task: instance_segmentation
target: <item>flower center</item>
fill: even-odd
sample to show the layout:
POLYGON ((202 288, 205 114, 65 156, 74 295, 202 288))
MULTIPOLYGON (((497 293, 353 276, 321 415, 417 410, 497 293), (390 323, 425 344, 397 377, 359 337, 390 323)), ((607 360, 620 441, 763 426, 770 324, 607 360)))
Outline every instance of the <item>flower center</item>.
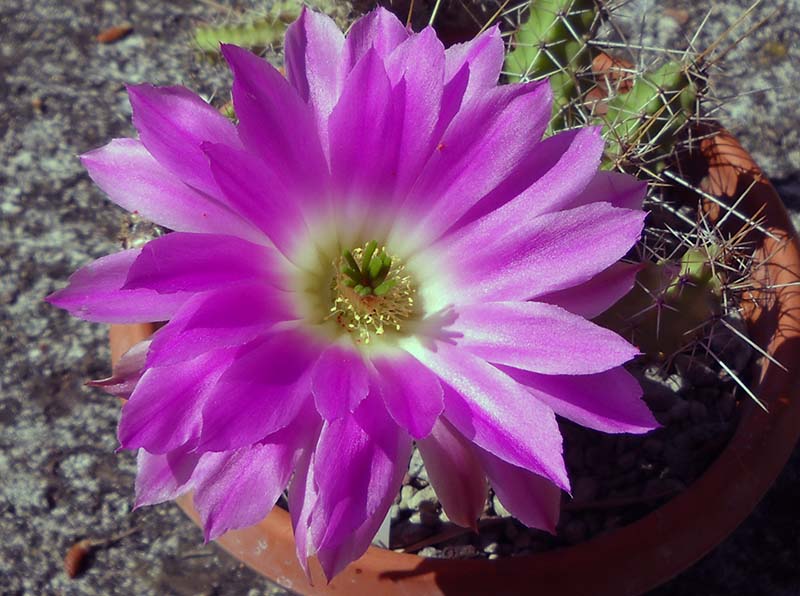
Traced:
POLYGON ((338 324, 349 333, 356 335, 356 342, 369 343, 372 335, 382 335, 387 331, 400 331, 404 321, 414 314, 416 289, 402 262, 389 254, 373 240, 361 247, 344 251, 340 257, 333 262, 334 273, 332 283, 332 304, 327 319, 335 319, 338 324))

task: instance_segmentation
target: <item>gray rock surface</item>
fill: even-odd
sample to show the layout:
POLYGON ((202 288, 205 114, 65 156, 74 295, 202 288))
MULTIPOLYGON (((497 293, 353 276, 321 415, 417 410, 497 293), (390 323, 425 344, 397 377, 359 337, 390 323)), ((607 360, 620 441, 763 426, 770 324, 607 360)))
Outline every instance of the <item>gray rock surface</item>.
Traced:
MULTIPOLYGON (((213 2, 138 0, 96 2, 92 0, 0 0, 0 330, 0 533, 0 592, 7 594, 241 594, 283 593, 280 589, 241 566, 214 545, 203 546, 201 533, 171 503, 131 512, 134 462, 130 453, 114 454, 118 403, 82 383, 107 373, 106 327, 76 320, 42 302, 43 297, 62 285, 73 269, 115 249, 121 211, 109 204, 84 174, 76 156, 117 136, 131 136, 130 112, 123 86, 124 82, 183 83, 208 97, 225 93, 230 82, 224 68, 201 59, 190 47, 187 34, 193 22, 226 16, 213 2), (93 553, 81 578, 69 580, 61 562, 68 547, 81 538, 108 538, 135 526, 138 532, 93 553), (99 30, 125 22, 135 25, 133 34, 116 43, 102 46, 93 40, 99 30)), ((719 95, 742 93, 730 81, 746 79, 745 91, 774 88, 729 102, 723 119, 743 140, 778 184, 790 206, 800 206, 800 108, 793 94, 796 82, 798 2, 784 2, 781 15, 727 56, 734 76, 720 77, 719 95)), ((797 558, 800 553, 800 519, 795 512, 800 458, 797 453, 755 514, 708 558, 656 592, 659 596, 693 594, 797 594, 800 586, 797 558)), ((706 30, 713 38, 750 0, 722 3, 700 0, 692 3, 638 3, 627 6, 636 23, 646 11, 652 38, 667 44, 696 28, 700 17, 713 3, 717 8, 706 30), (688 11, 689 20, 683 25, 662 14, 666 6, 688 11)), ((756 20, 772 10, 760 6, 756 20)))

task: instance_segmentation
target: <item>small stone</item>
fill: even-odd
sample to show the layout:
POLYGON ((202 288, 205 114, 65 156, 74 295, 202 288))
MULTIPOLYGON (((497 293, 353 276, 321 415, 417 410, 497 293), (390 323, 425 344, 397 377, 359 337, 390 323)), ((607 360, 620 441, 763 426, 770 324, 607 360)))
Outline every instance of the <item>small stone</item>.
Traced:
POLYGON ((522 531, 514 538, 513 542, 514 546, 519 549, 523 548, 527 548, 532 544, 532 539, 528 531, 522 531))
POLYGON ((684 483, 677 479, 671 478, 657 478, 648 482, 643 493, 645 497, 654 497, 663 495, 666 496, 682 491, 685 487, 684 483))
POLYGON ((579 471, 583 469, 584 465, 584 456, 582 447, 578 446, 571 446, 566 449, 565 458, 566 464, 571 471, 579 471))
POLYGON ((511 520, 506 522, 504 529, 504 534, 506 538, 512 541, 519 535, 520 531, 516 524, 511 520))
POLYGON ((645 455, 651 460, 656 458, 662 453, 663 449, 663 442, 656 438, 651 437, 645 440, 643 444, 642 449, 645 455))
POLYGON ((392 520, 395 521, 399 519, 400 517, 400 508, 399 504, 393 504, 390 509, 390 515, 392 520))
POLYGON ((415 448, 412 455, 409 465, 409 469, 408 473, 410 477, 414 478, 424 484, 429 484, 428 474, 421 455, 418 449, 415 448))
POLYGON ((563 531, 563 537, 568 544, 577 544, 584 541, 587 536, 587 527, 585 522, 581 519, 575 518, 566 525, 563 531))
POLYGON ((682 399, 678 399, 670 409, 670 420, 673 422, 681 422, 685 420, 689 415, 690 406, 688 402, 682 399))
POLYGON ((438 500, 432 486, 429 485, 413 494, 408 501, 408 508, 412 510, 418 510, 422 502, 429 501, 435 504, 438 500))
POLYGON ((585 502, 594 500, 597 496, 599 489, 598 483, 596 479, 592 477, 583 476, 575 479, 572 484, 572 490, 573 496, 576 501, 585 502))
POLYGON ((705 420, 708 416, 708 409, 704 403, 696 401, 692 401, 690 404, 690 409, 689 414, 691 419, 695 422, 701 422, 705 420))
POLYGON ((511 513, 507 510, 505 508, 499 500, 495 494, 492 499, 492 504, 496 515, 500 517, 512 517, 511 513))
POLYGON ((432 530, 418 522, 415 522, 410 519, 399 522, 392 526, 392 530, 391 541, 393 548, 401 547, 406 547, 416 543, 428 537, 432 534, 432 530))
POLYGON ((631 469, 635 467, 637 461, 637 457, 636 453, 632 452, 626 452, 619 456, 617 460, 618 467, 622 470, 626 471, 631 469))
POLYGON ((401 488, 400 495, 400 499, 399 508, 402 510, 410 510, 410 501, 414 495, 417 491, 415 488, 409 485, 405 485, 401 488))
POLYGON ((438 549, 432 546, 428 546, 416 552, 416 554, 422 557, 433 558, 441 558, 441 554, 438 549))
POLYGON ((682 375, 693 385, 698 386, 715 385, 718 381, 717 373, 698 358, 685 354, 679 354, 674 361, 677 370, 682 375))
POLYGON ((719 397, 717 401, 717 407, 722 418, 726 420, 731 418, 736 408, 736 400, 732 393, 726 392, 719 397))
POLYGON ((500 548, 498 543, 496 542, 492 542, 488 544, 482 549, 484 553, 489 554, 496 554, 499 552, 500 548))

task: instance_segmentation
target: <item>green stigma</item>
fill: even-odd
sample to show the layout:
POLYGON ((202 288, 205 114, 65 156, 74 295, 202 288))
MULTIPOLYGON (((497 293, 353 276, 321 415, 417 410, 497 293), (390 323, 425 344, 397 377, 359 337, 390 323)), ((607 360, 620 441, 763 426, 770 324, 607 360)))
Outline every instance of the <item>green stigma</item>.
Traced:
POLYGON ((387 253, 385 247, 379 247, 377 241, 373 240, 361 247, 343 251, 341 257, 333 263, 334 272, 332 284, 333 303, 328 317, 336 320, 342 328, 355 335, 358 342, 369 343, 372 335, 382 335, 388 330, 400 331, 404 321, 413 315, 415 289, 401 262, 387 253))

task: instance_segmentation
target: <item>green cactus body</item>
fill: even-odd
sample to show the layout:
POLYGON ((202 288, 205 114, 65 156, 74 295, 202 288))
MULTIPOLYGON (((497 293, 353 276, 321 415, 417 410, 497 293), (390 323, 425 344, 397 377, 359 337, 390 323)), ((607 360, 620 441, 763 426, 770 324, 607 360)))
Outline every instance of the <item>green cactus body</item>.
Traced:
POLYGON ((577 75, 590 69, 593 57, 585 41, 590 37, 591 27, 597 17, 597 8, 593 0, 535 0, 530 3, 528 20, 521 25, 514 38, 514 49, 507 54, 504 69, 510 82, 523 82, 549 77, 554 97, 554 120, 551 124, 550 132, 563 128, 570 118, 564 114, 582 94, 577 75))
POLYGON ((667 261, 643 263, 634 289, 601 317, 598 322, 627 336, 644 354, 653 359, 660 359, 686 349, 703 331, 705 324, 713 320, 721 314, 723 281, 714 265, 715 250, 711 247, 710 251, 705 248, 693 248, 686 251, 679 263, 667 261))
POLYGON ((670 153, 678 130, 684 126, 694 112, 697 90, 687 74, 687 66, 677 61, 671 61, 652 72, 642 74, 635 79, 632 88, 626 93, 617 95, 609 101, 607 114, 595 121, 604 126, 604 135, 607 141, 606 156, 613 163, 626 156, 634 155, 639 159, 653 159, 654 155, 665 156, 670 153))

